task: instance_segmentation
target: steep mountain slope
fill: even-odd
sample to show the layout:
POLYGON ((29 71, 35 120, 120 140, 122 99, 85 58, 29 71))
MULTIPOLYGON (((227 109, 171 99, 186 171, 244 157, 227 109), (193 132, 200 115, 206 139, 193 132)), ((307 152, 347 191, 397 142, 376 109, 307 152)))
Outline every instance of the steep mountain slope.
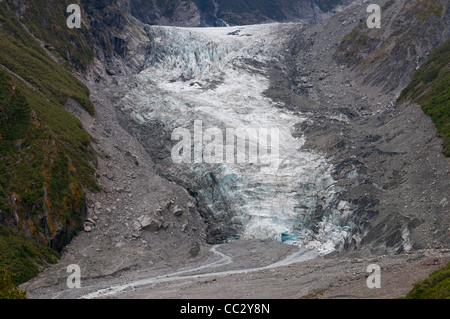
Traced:
POLYGON ((437 132, 443 139, 443 151, 446 156, 450 157, 450 61, 450 40, 446 40, 443 44, 433 51, 429 57, 413 76, 411 83, 403 90, 398 100, 399 103, 410 100, 421 105, 425 113, 430 116, 437 128, 437 132))
POLYGON ((365 19, 343 38, 339 45, 335 55, 339 62, 351 68, 360 85, 370 87, 377 87, 385 94, 400 90, 407 86, 415 69, 419 67, 436 47, 449 38, 450 34, 449 20, 450 16, 448 1, 437 0, 433 1, 387 1, 382 8, 382 28, 368 29, 365 19))
MULTIPOLYGON (((265 92, 266 97, 283 104, 283 108, 293 112, 305 112, 311 119, 296 126, 295 136, 306 138, 305 149, 321 150, 336 167, 333 177, 344 190, 340 195, 343 201, 351 203, 353 213, 339 225, 351 227, 350 235, 340 248, 351 251, 361 249, 381 253, 399 253, 415 248, 446 246, 448 182, 447 176, 448 162, 441 156, 435 154, 440 145, 431 122, 416 106, 410 104, 394 109, 395 102, 402 88, 406 86, 417 65, 409 60, 402 61, 395 53, 409 47, 409 41, 395 42, 403 31, 417 47, 417 58, 424 62, 428 48, 432 50, 446 39, 448 30, 445 3, 441 2, 442 15, 435 8, 422 19, 416 10, 424 3, 418 2, 388 2, 383 11, 384 29, 370 30, 364 27, 367 14, 365 4, 360 4, 322 23, 293 25, 289 32, 291 40, 287 48, 274 58, 274 63, 260 62, 257 57, 237 59, 249 64, 245 70, 264 67, 271 80, 271 85, 265 92), (386 78, 387 82, 370 82, 371 77, 365 73, 357 73, 367 65, 365 58, 372 60, 377 48, 384 48, 395 45, 391 59, 379 63, 381 68, 374 68, 372 75, 379 79, 386 78), (376 44, 372 49, 358 44, 359 32, 373 34, 376 44), (384 88, 390 77, 405 73, 404 84, 384 88), (428 27, 431 23, 435 36, 429 41, 418 31, 428 27), (395 21, 406 21, 407 17, 412 19, 411 24, 406 23, 399 28, 395 21), (371 54, 358 56, 358 50, 366 50, 371 54), (398 35, 392 40, 391 33, 398 35), (383 65, 393 65, 389 69, 383 65), (420 154, 433 154, 425 157, 420 154)), ((223 83, 219 76, 207 83, 195 70, 211 64, 226 50, 212 48, 212 54, 205 54, 205 45, 198 45, 193 34, 191 48, 172 48, 186 40, 175 29, 168 35, 156 28, 146 31, 150 42, 147 53, 147 60, 140 75, 133 79, 124 95, 114 100, 124 112, 120 114, 122 126, 139 138, 158 168, 159 161, 163 163, 160 173, 166 177, 169 171, 164 164, 167 160, 170 135, 163 128, 165 122, 158 122, 158 104, 168 108, 182 106, 189 97, 182 91, 181 102, 173 102, 175 94, 168 94, 171 85, 175 87, 186 85, 189 92, 199 86, 207 92, 214 90, 223 83), (164 86, 165 93, 154 94, 155 84, 142 88, 136 78, 142 79, 145 69, 167 60, 164 73, 160 78, 158 68, 148 75, 149 81, 168 82, 164 86), (188 63, 186 74, 176 74, 169 79, 163 77, 184 63, 188 63), (171 35, 178 39, 160 47, 171 35), (141 125, 146 117, 151 125, 141 125), (141 98, 152 96, 151 102, 141 98), (141 120, 133 121, 133 116, 141 120)), ((220 177, 205 174, 201 190, 219 190, 215 195, 221 196, 220 177)), ((313 226, 325 217, 328 211, 319 203, 308 218, 313 226)), ((186 187, 200 203, 200 211, 204 206, 194 188, 186 185, 172 174, 172 180, 186 187)), ((216 231, 214 220, 209 225, 213 231, 209 234, 223 240, 228 232, 216 231)), ((256 33, 247 33, 237 29, 226 36, 257 37, 256 33)), ((206 191, 208 196, 217 200, 219 210, 226 211, 228 206, 206 191)), ((224 212, 222 226, 226 227, 234 215, 224 212)), ((317 237, 321 234, 320 227, 315 227, 317 237)), ((186 180, 193 182, 195 174, 186 180)), ((207 221, 209 213, 202 212, 207 221)))
MULTIPOLYGON (((184 49, 176 46, 187 40, 186 31, 162 31, 145 24, 196 26, 214 26, 303 19, 319 20, 345 1, 218 1, 82 0, 83 28, 71 31, 65 25, 65 8, 70 1, 0 0, 0 35, 4 44, 0 48, 0 221, 0 234, 0 266, 7 267, 19 273, 21 282, 36 274, 39 263, 54 262, 57 255, 34 241, 60 251, 82 227, 87 213, 97 217, 66 253, 64 263, 78 262, 87 270, 86 278, 94 280, 118 279, 122 274, 136 276, 135 270, 154 271, 198 261, 209 253, 205 241, 222 242, 238 233, 240 225, 230 207, 252 194, 271 199, 272 194, 261 196, 253 185, 277 184, 269 179, 250 184, 242 192, 241 197, 227 198, 229 183, 223 183, 212 170, 197 179, 195 174, 176 172, 170 176, 166 166, 169 136, 160 118, 146 126, 132 118, 151 118, 146 108, 192 108, 197 101, 185 91, 192 91, 217 103, 215 90, 231 83, 215 111, 225 110, 229 104, 238 105, 240 95, 249 99, 237 109, 274 107, 260 117, 286 112, 298 121, 293 127, 293 137, 305 144, 292 144, 301 151, 293 163, 308 159, 320 170, 301 164, 288 169, 301 172, 294 190, 278 188, 279 194, 287 194, 283 204, 292 196, 309 200, 295 209, 311 212, 300 225, 307 224, 306 238, 357 256, 402 252, 419 249, 448 247, 449 163, 441 154, 441 142, 430 120, 411 99, 420 104, 433 118, 442 136, 448 134, 447 116, 448 58, 440 59, 447 50, 449 18, 446 1, 389 1, 383 8, 384 27, 378 31, 365 29, 366 5, 358 5, 322 23, 293 25, 274 38, 281 43, 275 52, 257 27, 247 34, 238 28, 222 35, 223 39, 238 38, 217 57, 223 58, 237 50, 236 43, 256 43, 237 58, 230 55, 229 71, 236 67, 239 72, 227 82, 221 77, 202 78, 202 63, 216 54, 214 50, 203 55, 208 37, 196 39, 184 49), (190 77, 177 74, 175 66, 197 60, 201 73, 187 65, 190 77), (256 85, 239 95, 233 79, 256 85), (217 222, 205 208, 209 203, 224 214, 217 222), (85 199, 88 192, 99 190, 98 177, 103 191, 94 195, 95 201, 85 199), (349 231, 345 240, 333 236, 342 230, 349 231), (64 110, 63 105, 78 115, 85 125, 64 110), (73 76, 72 72, 82 78, 92 92, 73 76), (397 106, 395 101, 412 77, 397 106), (267 55, 263 61, 258 60, 260 48, 267 55), (247 72, 251 74, 243 80, 238 77, 247 72), (102 176, 95 176, 95 163, 102 176)), ((297 225, 296 233, 282 233, 277 229, 273 237, 292 240, 302 229, 297 225)), ((51 285, 65 282, 51 272, 45 273, 51 285)), ((262 207, 267 203, 261 200, 248 207, 262 207)), ((175 120, 190 120, 187 116, 179 115, 175 120)))
MULTIPOLYGON (((337 165, 336 177, 346 189, 343 199, 352 203, 353 212, 349 222, 352 226, 352 234, 345 246, 347 250, 367 249, 373 252, 383 251, 400 252, 414 248, 448 245, 448 232, 449 164, 442 154, 442 141, 436 137, 436 130, 431 121, 417 105, 409 102, 396 105, 396 101, 402 90, 409 82, 416 68, 426 60, 427 55, 449 38, 447 1, 424 2, 420 1, 390 1, 384 6, 381 29, 369 29, 366 25, 367 14, 364 6, 349 9, 355 16, 340 14, 305 32, 300 31, 293 37, 289 67, 286 71, 289 85, 297 92, 318 102, 321 114, 331 112, 344 119, 331 124, 323 120, 304 127, 308 139, 307 146, 320 148, 330 156, 337 165), (325 43, 319 39, 338 39, 325 43)), ((443 99, 443 109, 448 105, 443 99)))
POLYGON ((301 19, 310 21, 319 20, 326 14, 334 10, 338 5, 350 3, 352 1, 332 0, 319 0, 315 1, 307 0, 279 0, 275 1, 261 0, 190 0, 186 1, 182 0, 166 1, 142 0, 129 0, 130 12, 137 18, 143 22, 149 24, 187 26, 217 26, 254 24, 268 22, 282 22, 293 21, 301 19))
POLYGON ((9 248, 0 250, 0 266, 14 271, 22 282, 35 274, 42 263, 39 259, 55 262, 52 254, 28 240, 33 241, 60 251, 82 227, 85 214, 85 191, 98 189, 92 165, 96 159, 90 147, 91 138, 83 128, 80 121, 66 111, 63 106, 68 99, 76 100, 80 106, 93 115, 95 111, 87 87, 72 75, 72 64, 82 69, 91 62, 92 52, 84 37, 65 27, 65 17, 57 13, 63 12, 67 3, 38 1, 1 1, 0 6, 0 34, 2 41, 0 54, 0 223, 12 230, 1 232, 0 239, 3 248, 8 243, 9 248))

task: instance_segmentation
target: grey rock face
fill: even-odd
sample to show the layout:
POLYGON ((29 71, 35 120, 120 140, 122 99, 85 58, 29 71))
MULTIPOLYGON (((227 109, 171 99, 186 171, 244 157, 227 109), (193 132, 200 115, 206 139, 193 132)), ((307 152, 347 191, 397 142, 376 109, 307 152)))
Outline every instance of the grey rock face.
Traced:
MULTIPOLYGON (((250 242, 238 241, 224 245, 224 251, 235 263, 225 262, 221 269, 241 269, 242 273, 216 279, 213 272, 218 268, 206 269, 214 279, 196 278, 183 292, 179 290, 181 281, 124 292, 130 296, 163 296, 236 296, 236 290, 244 299, 257 288, 264 299, 279 295, 285 298, 301 297, 314 291, 327 291, 324 295, 373 297, 363 283, 367 273, 361 270, 362 264, 376 262, 383 266, 383 276, 396 282, 401 276, 408 287, 415 282, 411 279, 434 255, 448 262, 449 232, 449 161, 442 156, 441 143, 429 118, 424 115, 419 106, 407 103, 394 108, 398 88, 388 94, 381 94, 381 82, 362 85, 365 77, 354 73, 333 55, 340 42, 366 15, 364 4, 339 13, 320 24, 293 24, 288 31, 271 35, 283 44, 270 61, 260 61, 256 53, 254 58, 233 61, 238 71, 233 79, 237 79, 240 74, 251 71, 254 77, 262 76, 269 81, 263 96, 273 102, 274 110, 278 108, 294 116, 303 115, 307 119, 293 124, 292 136, 305 141, 300 150, 320 153, 328 169, 333 184, 323 184, 320 190, 337 189, 335 196, 321 196, 316 205, 300 207, 311 209, 304 222, 313 238, 320 238, 328 224, 321 223, 330 213, 329 207, 336 207, 335 213, 349 213, 335 225, 347 229, 346 237, 335 246, 347 255, 329 256, 291 267, 263 270, 249 274, 245 272, 256 262, 257 266, 265 266, 286 256, 286 251, 295 247, 265 241, 250 242), (283 290, 259 289, 267 287, 269 277, 283 290), (411 251, 411 254, 383 255, 411 251), (408 272, 404 273, 404 265, 408 265, 408 272)), ((167 160, 170 155, 170 130, 163 121, 149 121, 145 126, 131 110, 123 109, 125 96, 137 88, 137 74, 148 66, 149 57, 158 53, 170 53, 167 46, 155 46, 154 30, 138 23, 125 34, 129 54, 124 57, 104 58, 95 61, 89 73, 85 75, 98 111, 93 127, 91 118, 83 118, 85 126, 97 141, 94 146, 99 155, 98 171, 114 173, 114 179, 101 175, 102 192, 92 197, 101 204, 96 211, 95 227, 77 237, 59 263, 28 286, 35 296, 79 297, 81 292, 66 289, 64 265, 79 263, 83 270, 83 280, 96 290, 130 281, 161 277, 180 270, 191 261, 192 271, 216 262, 205 253, 206 243, 221 243, 242 231, 242 223, 236 221, 217 179, 211 174, 197 175, 181 168, 174 169, 167 160), (116 75, 107 75, 105 66, 113 62, 120 66, 116 75), (218 204, 212 208, 226 212, 218 216, 207 206, 212 203, 218 204), (139 160, 138 166, 130 155, 135 154, 139 160)), ((218 88, 226 81, 222 77, 197 79, 182 74, 166 79, 168 83, 192 90, 207 92, 218 88)), ((256 32, 243 32, 233 28, 228 35, 249 40, 256 32)), ((155 77, 150 77, 140 88, 156 88, 155 77)), ((380 289, 381 297, 397 297, 400 293, 386 293, 390 289, 380 289)), ((247 96, 235 92, 222 99, 228 104, 236 96, 247 96)), ((297 192, 304 200, 311 184, 297 192)), ((153 97, 170 99, 170 95, 159 92, 153 97)), ((167 104, 161 103, 158 110, 168 114, 167 104)), ((139 95, 144 106, 149 104, 144 95, 139 95)), ((187 110, 194 107, 196 103, 186 103, 187 110)), ((387 75, 384 68, 378 76, 387 75)))
MULTIPOLYGON (((351 204, 353 213, 350 218, 351 234, 342 248, 349 250, 368 248, 373 252, 391 252, 398 253, 412 249, 434 247, 448 247, 449 242, 447 237, 449 224, 448 208, 441 205, 449 195, 449 164, 442 154, 442 141, 437 138, 435 129, 431 121, 422 111, 418 105, 410 104, 395 105, 396 99, 408 78, 417 67, 412 58, 405 59, 394 51, 385 56, 386 62, 370 65, 371 55, 349 64, 350 69, 341 64, 341 49, 339 39, 352 32, 361 19, 366 17, 365 6, 357 6, 346 12, 341 13, 319 25, 294 32, 288 57, 287 72, 283 74, 275 73, 273 83, 281 83, 275 87, 292 86, 296 92, 317 102, 320 106, 316 121, 300 126, 307 138, 306 147, 322 149, 335 165, 334 177, 345 190, 340 196, 351 204), (309 74, 315 86, 305 89, 301 79, 305 74, 309 74), (318 114, 335 113, 336 121, 328 121, 323 118, 318 114), (341 21, 354 21, 343 26, 341 21), (325 70, 328 76, 324 78, 321 73, 325 70), (398 80, 392 80, 394 73, 398 80)), ((407 19, 417 17, 411 14, 410 2, 397 1, 383 12, 384 21, 398 21, 401 25, 407 19), (410 17, 404 17, 409 11, 410 17)), ((380 52, 377 48, 387 48, 393 39, 379 34, 395 32, 397 23, 378 31, 364 29, 360 23, 359 31, 363 34, 369 34, 376 44, 373 48, 374 55, 380 52)), ((436 42, 439 37, 448 33, 448 23, 442 22, 449 18, 442 15, 441 20, 430 17, 430 21, 424 21, 424 25, 432 24, 436 31, 436 42)), ((417 58, 423 62, 423 55, 419 52, 425 52, 431 43, 421 35, 411 39, 417 58)), ((368 47, 364 46, 347 47, 348 54, 357 56, 368 47)), ((409 34, 411 29, 420 28, 418 24, 407 24, 400 30, 405 34, 409 34)), ((407 50, 411 42, 396 43, 399 51, 407 50)))
POLYGON ((272 22, 282 22, 303 20, 312 21, 320 20, 341 9, 340 5, 348 5, 351 1, 345 0, 318 0, 314 1, 306 0, 293 1, 287 0, 266 1, 254 0, 249 1, 231 0, 187 0, 165 1, 131 0, 129 4, 131 14, 144 23, 155 25, 167 25, 191 27, 242 25, 254 24, 272 22))
POLYGON ((425 1, 386 1, 382 11, 382 29, 368 29, 366 25, 366 19, 362 19, 355 29, 345 37, 339 45, 335 55, 339 62, 348 66, 358 75, 362 85, 376 87, 388 94, 394 91, 398 91, 407 86, 413 73, 426 59, 433 49, 450 37, 450 13, 444 8, 448 5, 445 0, 432 2, 425 1))

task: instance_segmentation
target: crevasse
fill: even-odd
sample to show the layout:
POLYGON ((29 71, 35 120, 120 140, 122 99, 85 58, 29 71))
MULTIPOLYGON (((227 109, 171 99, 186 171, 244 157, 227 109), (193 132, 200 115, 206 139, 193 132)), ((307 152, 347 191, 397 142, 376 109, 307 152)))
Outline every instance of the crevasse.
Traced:
POLYGON ((302 148, 305 139, 292 137, 294 125, 307 120, 307 115, 296 115, 286 110, 263 94, 270 84, 266 74, 267 66, 274 62, 282 62, 283 41, 289 29, 289 25, 276 24, 254 26, 198 29, 194 28, 151 27, 152 48, 147 60, 146 67, 136 78, 137 85, 123 98, 123 108, 140 122, 144 124, 156 120, 164 125, 164 130, 171 132, 177 127, 192 128, 195 120, 202 120, 204 128, 216 127, 224 130, 228 128, 280 128, 280 164, 278 170, 263 175, 257 165, 224 163, 211 165, 196 164, 184 165, 181 169, 167 168, 180 179, 191 185, 213 213, 219 215, 232 214, 232 222, 241 225, 240 238, 271 239, 314 248, 323 253, 331 252, 347 235, 347 227, 341 223, 350 213, 348 204, 337 200, 338 190, 331 175, 333 168, 322 155, 302 148), (208 181, 213 175, 215 187, 209 187, 208 181), (320 208, 321 214, 314 214, 320 208), (216 202, 220 196, 220 205, 216 202))

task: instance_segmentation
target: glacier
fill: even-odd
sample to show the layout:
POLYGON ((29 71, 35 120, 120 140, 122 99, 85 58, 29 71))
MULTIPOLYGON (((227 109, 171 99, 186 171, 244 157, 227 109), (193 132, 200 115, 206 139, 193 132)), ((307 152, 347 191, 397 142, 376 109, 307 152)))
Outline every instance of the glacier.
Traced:
MULTIPOLYGON (((293 136, 294 125, 312 120, 310 115, 295 113, 283 108, 283 103, 274 101, 263 94, 270 86, 268 71, 270 65, 285 63, 283 56, 284 44, 289 34, 289 24, 261 24, 263 25, 214 28, 187 28, 152 26, 148 31, 151 43, 145 67, 134 79, 134 84, 121 101, 121 109, 143 127, 161 122, 163 131, 169 135, 177 128, 193 129, 195 121, 202 121, 204 128, 231 128, 280 129, 279 165, 276 170, 264 171, 261 165, 246 163, 223 163, 211 164, 201 163, 179 164, 171 162, 170 158, 158 159, 165 173, 191 190, 219 220, 226 220, 236 228, 236 234, 230 238, 275 240, 315 249, 323 255, 332 251, 348 237, 349 229, 345 222, 351 211, 348 203, 338 200, 340 190, 332 176, 333 168, 323 154, 302 148, 305 142, 304 137, 293 136)), ((168 142, 167 148, 174 146, 168 142)))

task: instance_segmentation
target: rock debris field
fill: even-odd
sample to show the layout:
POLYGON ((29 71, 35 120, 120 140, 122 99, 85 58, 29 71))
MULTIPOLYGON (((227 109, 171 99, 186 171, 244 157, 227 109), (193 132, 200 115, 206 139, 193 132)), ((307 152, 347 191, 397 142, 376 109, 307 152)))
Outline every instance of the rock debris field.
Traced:
POLYGON ((59 262, 21 286, 32 298, 394 298, 406 295, 413 285, 450 261, 448 246, 449 163, 441 153, 433 125, 416 104, 393 107, 398 92, 383 94, 375 87, 363 87, 350 69, 337 63, 332 55, 339 42, 365 14, 365 6, 355 5, 319 24, 298 23, 203 29, 139 26, 141 36, 130 35, 130 43, 136 47, 133 63, 140 66, 138 71, 125 60, 106 61, 96 60, 90 72, 82 78, 90 89, 97 114, 92 118, 73 100, 67 101, 66 108, 79 118, 94 140, 93 146, 98 156, 97 170, 102 191, 87 196, 87 213, 84 229, 65 249, 59 262), (277 175, 260 176, 241 166, 175 165, 170 159, 171 134, 176 127, 192 128, 195 119, 218 128, 246 126, 258 127, 277 126, 288 130, 280 149, 281 165, 277 175), (81 270, 81 289, 68 289, 67 266, 78 264, 81 270), (381 289, 369 289, 367 266, 377 264, 381 269, 381 289), (105 73, 105 64, 116 63, 114 75, 105 73))

